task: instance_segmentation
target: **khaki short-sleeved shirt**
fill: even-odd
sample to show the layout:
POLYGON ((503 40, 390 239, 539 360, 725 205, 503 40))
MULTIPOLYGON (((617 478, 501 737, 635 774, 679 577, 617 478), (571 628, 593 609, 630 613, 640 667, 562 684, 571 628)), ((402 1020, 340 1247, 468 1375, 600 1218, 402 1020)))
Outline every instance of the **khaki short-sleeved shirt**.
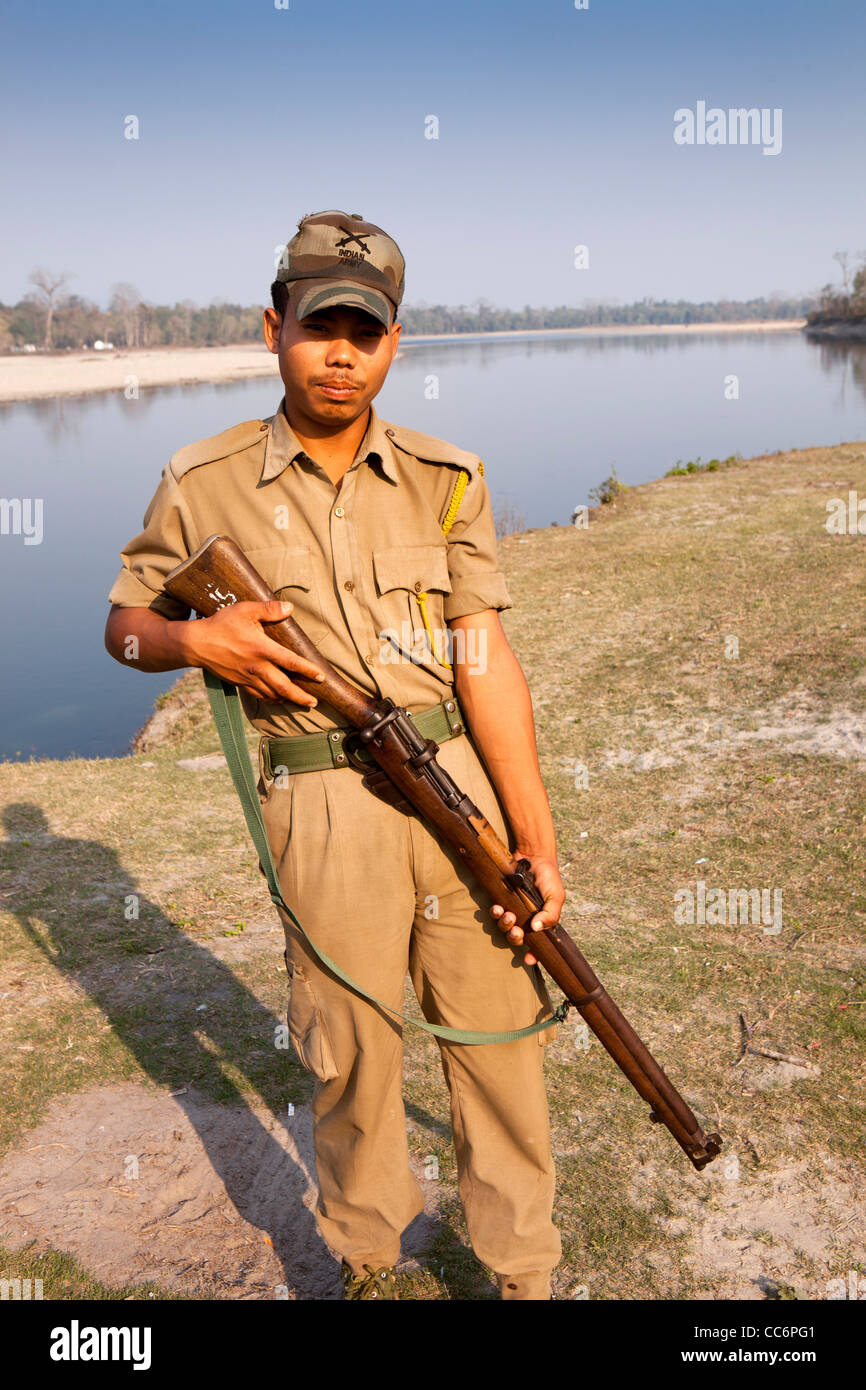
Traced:
MULTIPOLYGON (((480 655, 460 646, 461 633, 449 642, 448 620, 489 609, 502 610, 513 606, 497 562, 493 509, 479 458, 441 440, 382 422, 371 405, 369 424, 354 461, 337 486, 306 452, 288 422, 284 399, 271 419, 247 421, 214 437, 187 446, 172 457, 144 517, 144 529, 122 551, 123 566, 108 598, 120 607, 149 607, 171 619, 187 619, 190 610, 162 591, 163 578, 213 534, 229 535, 241 548, 277 596, 293 603, 292 616, 338 672, 375 698, 387 696, 413 712, 445 699, 453 689, 453 664, 463 658, 471 665, 480 655), (427 625, 418 598, 426 593, 427 625), (446 535, 442 525, 457 509, 446 535)), ((341 723, 339 714, 323 700, 313 710, 288 702, 266 702, 241 692, 245 713, 262 733, 275 735, 314 732, 341 723)))

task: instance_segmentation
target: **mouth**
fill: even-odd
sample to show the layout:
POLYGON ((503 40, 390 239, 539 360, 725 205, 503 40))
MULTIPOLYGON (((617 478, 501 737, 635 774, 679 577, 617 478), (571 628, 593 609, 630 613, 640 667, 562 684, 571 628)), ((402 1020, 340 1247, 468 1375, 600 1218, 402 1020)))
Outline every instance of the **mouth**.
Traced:
POLYGON ((325 395, 332 399, 339 400, 346 399, 357 392, 360 388, 356 385, 345 381, 330 381, 328 382, 316 383, 316 387, 325 395))

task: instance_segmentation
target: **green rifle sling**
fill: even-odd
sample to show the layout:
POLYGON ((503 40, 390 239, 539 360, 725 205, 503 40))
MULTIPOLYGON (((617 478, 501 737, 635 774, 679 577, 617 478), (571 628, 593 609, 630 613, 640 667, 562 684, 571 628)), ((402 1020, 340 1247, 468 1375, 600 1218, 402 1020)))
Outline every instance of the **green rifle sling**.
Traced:
POLYGON ((421 1029, 447 1041, 466 1044, 494 1044, 520 1040, 550 1028, 563 1019, 568 1008, 567 1002, 557 1008, 551 1018, 521 1029, 502 1032, 476 1032, 416 1021, 392 1008, 360 986, 318 947, 302 926, 282 895, 270 850, 254 775, 247 747, 237 687, 204 668, 204 679, 211 708, 230 774, 239 797, 246 822, 274 903, 283 909, 318 958, 336 978, 359 995, 409 1025, 421 1029))

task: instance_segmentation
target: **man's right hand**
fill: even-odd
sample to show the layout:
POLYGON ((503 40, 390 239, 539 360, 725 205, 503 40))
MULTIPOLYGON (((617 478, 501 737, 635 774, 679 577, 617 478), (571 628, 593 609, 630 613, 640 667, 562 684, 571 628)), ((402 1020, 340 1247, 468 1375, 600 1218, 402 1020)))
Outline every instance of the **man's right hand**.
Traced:
POLYGON ((185 636, 185 646, 192 665, 206 667, 225 680, 236 684, 257 697, 270 701, 287 701, 313 708, 318 701, 288 677, 286 670, 320 681, 322 674, 313 663, 293 653, 266 635, 260 624, 277 622, 290 615, 293 603, 274 600, 266 602, 241 601, 221 610, 209 617, 189 622, 185 636))

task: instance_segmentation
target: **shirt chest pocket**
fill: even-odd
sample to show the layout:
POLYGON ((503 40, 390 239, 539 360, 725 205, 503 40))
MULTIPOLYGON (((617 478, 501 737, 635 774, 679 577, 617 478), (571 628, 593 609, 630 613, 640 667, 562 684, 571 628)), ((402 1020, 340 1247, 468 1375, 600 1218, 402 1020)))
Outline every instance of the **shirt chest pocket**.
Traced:
POLYGON ((294 604, 290 617, 297 621, 314 645, 319 646, 329 632, 323 613, 314 570, 314 557, 308 548, 281 545, 245 550, 248 559, 279 599, 294 604))
POLYGON ((408 545, 379 548, 372 552, 374 572, 381 608, 380 630, 393 647, 398 647, 405 657, 421 664, 444 666, 449 664, 448 631, 444 617, 444 598, 452 588, 447 562, 447 544, 437 545, 408 545))

